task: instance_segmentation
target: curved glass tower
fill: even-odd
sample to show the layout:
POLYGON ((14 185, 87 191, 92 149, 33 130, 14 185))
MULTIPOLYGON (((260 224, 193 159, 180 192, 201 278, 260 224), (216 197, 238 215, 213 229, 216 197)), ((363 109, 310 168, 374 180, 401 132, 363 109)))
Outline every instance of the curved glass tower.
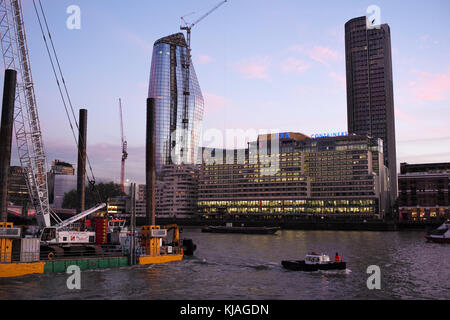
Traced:
POLYGON ((203 115, 204 101, 192 62, 190 64, 190 70, 187 74, 187 45, 183 33, 178 33, 157 40, 154 44, 149 85, 149 98, 155 98, 156 162, 156 172, 160 172, 163 165, 174 164, 195 164, 197 156, 203 115), (188 97, 186 106, 184 96, 188 97), (189 85, 186 80, 189 73, 189 85))

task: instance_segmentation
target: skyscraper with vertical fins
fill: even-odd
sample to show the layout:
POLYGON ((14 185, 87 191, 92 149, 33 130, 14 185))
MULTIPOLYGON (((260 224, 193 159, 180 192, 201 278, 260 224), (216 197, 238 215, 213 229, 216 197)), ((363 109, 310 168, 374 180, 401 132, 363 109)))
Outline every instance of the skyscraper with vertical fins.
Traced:
POLYGON ((348 132, 383 139, 384 159, 384 164, 388 167, 391 205, 393 204, 397 196, 397 190, 396 147, 393 88, 390 28, 386 23, 374 28, 367 28, 366 16, 362 16, 348 21, 345 25, 346 69, 347 91, 348 132))
POLYGON ((159 173, 164 165, 175 164, 195 164, 197 158, 203 115, 204 101, 192 62, 190 62, 189 85, 186 87, 187 45, 184 35, 180 32, 160 39, 154 43, 149 86, 149 98, 155 98, 156 152, 156 172, 159 173), (184 95, 188 95, 188 103, 186 107, 184 95))

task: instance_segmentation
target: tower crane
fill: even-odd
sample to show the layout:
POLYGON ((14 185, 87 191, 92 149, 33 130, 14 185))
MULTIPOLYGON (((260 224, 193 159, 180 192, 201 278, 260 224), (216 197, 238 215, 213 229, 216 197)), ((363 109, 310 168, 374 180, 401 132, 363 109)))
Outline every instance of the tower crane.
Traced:
MULTIPOLYGON (((182 64, 184 79, 184 86, 183 90, 184 100, 182 123, 183 133, 185 137, 187 137, 189 126, 189 120, 188 115, 190 90, 189 86, 190 78, 191 52, 191 29, 197 24, 229 0, 223 0, 210 10, 199 18, 194 22, 190 24, 185 21, 184 17, 181 17, 182 22, 184 23, 184 26, 180 26, 180 30, 186 30, 187 37, 187 49, 186 56, 182 64)), ((188 139, 184 138, 182 142, 183 146, 180 151, 180 156, 182 160, 184 156, 184 150, 187 150, 187 143, 188 139)))
POLYGON ((122 151, 121 166, 121 178, 120 182, 121 192, 125 192, 124 182, 125 176, 125 160, 126 160, 128 156, 127 149, 127 141, 125 140, 123 126, 122 105, 120 97, 119 99, 120 120, 121 132, 122 151))
POLYGON ((0 0, 0 38, 4 69, 12 69, 17 71, 17 84, 14 111, 14 124, 16 141, 18 148, 19 159, 25 173, 25 179, 32 204, 35 209, 35 214, 38 224, 42 231, 41 242, 43 241, 42 235, 46 235, 46 241, 52 241, 57 244, 72 243, 81 243, 89 241, 88 232, 80 232, 75 236, 74 232, 67 230, 69 225, 98 210, 104 208, 107 204, 100 204, 95 207, 80 213, 63 222, 57 215, 50 210, 46 169, 46 159, 35 94, 25 30, 21 0, 0 0), (62 231, 66 232, 65 237, 60 237, 62 231), (56 222, 53 226, 51 222, 52 217, 56 222), (79 235, 84 236, 82 240, 79 235))

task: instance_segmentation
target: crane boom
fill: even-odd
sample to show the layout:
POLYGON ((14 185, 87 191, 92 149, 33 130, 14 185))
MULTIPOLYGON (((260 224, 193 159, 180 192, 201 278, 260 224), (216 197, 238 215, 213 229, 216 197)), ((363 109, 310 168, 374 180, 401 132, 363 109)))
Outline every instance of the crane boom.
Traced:
MULTIPOLYGON (((189 133, 189 124, 188 111, 189 107, 190 85, 190 77, 191 55, 191 29, 202 20, 208 16, 222 5, 229 0, 223 0, 210 10, 199 18, 193 23, 189 24, 184 20, 184 16, 180 18, 185 24, 185 26, 180 26, 180 30, 186 30, 187 39, 187 49, 186 56, 182 58, 183 77, 184 83, 183 89, 184 101, 182 120, 183 137, 187 137, 189 133)), ((185 156, 187 161, 188 151, 187 145, 188 139, 184 138, 182 142, 183 144, 180 150, 180 157, 182 162, 185 156)))
POLYGON ((193 23, 190 26, 191 28, 196 24, 205 18, 209 15, 214 11, 228 1, 226 0, 224 0, 218 4, 213 8, 198 19, 193 23))
POLYGON ((123 144, 124 141, 124 135, 123 126, 122 109, 121 98, 119 98, 119 104, 120 120, 121 136, 121 140, 123 144))
POLYGON ((31 201, 36 211, 37 222, 42 228, 51 226, 46 168, 46 159, 39 119, 29 57, 21 3, 20 0, 0 0, 0 36, 4 68, 17 70, 17 84, 14 114, 14 123, 16 140, 20 162, 25 172, 26 182, 31 201))
POLYGON ((122 106, 121 100, 119 97, 120 122, 121 130, 122 154, 121 165, 121 178, 120 182, 121 192, 125 192, 124 182, 125 176, 125 159, 126 161, 128 155, 127 150, 127 141, 125 140, 124 133, 123 125, 122 106))
POLYGON ((62 222, 55 225, 54 227, 59 230, 60 229, 64 228, 75 222, 80 220, 97 211, 107 206, 106 205, 105 203, 101 203, 94 207, 84 211, 78 214, 67 219, 62 222))

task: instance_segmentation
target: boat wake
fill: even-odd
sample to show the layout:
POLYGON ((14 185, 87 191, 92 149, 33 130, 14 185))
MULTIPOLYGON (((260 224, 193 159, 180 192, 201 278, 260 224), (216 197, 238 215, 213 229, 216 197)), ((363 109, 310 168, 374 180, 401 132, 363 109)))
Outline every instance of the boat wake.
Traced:
POLYGON ((266 265, 246 265, 242 267, 251 268, 255 270, 266 270, 270 269, 270 267, 266 265))
POLYGON ((236 263, 220 262, 208 261, 205 259, 199 258, 195 258, 197 259, 192 259, 190 262, 194 264, 206 265, 219 266, 238 267, 239 268, 248 268, 256 270, 267 270, 280 267, 277 263, 269 263, 265 264, 257 263, 257 262, 253 264, 245 263, 236 263))
POLYGON ((344 270, 320 270, 317 272, 324 274, 329 274, 346 275, 352 273, 352 271, 348 268, 344 270))

